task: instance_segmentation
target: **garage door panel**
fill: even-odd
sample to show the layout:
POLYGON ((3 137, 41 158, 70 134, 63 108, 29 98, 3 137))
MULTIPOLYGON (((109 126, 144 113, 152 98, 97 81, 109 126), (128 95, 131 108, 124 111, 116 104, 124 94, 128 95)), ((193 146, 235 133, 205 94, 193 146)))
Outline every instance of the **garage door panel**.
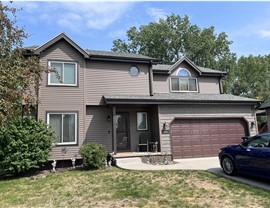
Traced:
POLYGON ((192 145, 195 146, 199 146, 197 145, 201 146, 201 140, 199 139, 193 139, 195 140, 191 140, 192 145))
POLYGON ((183 139, 182 142, 181 142, 183 147, 190 147, 192 144, 191 140, 187 140, 183 139))
POLYGON ((202 154, 202 150, 201 149, 197 149, 195 148, 194 147, 192 156, 194 157, 195 156, 200 157, 204 156, 202 154))
POLYGON ((182 157, 187 158, 193 157, 192 150, 193 149, 184 149, 182 152, 182 157))
POLYGON ((174 158, 201 157, 213 156, 217 156, 220 148, 229 144, 237 144, 241 142, 241 137, 247 135, 247 125, 245 121, 241 119, 229 118, 220 118, 218 119, 178 119, 174 121, 171 126, 172 151, 174 158))
POLYGON ((190 136, 191 133, 189 129, 185 130, 187 129, 183 129, 181 132, 181 135, 184 136, 190 136))

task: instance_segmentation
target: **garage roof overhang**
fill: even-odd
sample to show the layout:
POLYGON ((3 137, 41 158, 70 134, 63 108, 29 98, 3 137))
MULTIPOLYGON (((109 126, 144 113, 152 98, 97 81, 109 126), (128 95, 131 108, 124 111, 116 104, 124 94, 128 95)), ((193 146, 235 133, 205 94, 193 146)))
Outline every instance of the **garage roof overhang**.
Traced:
POLYGON ((173 94, 167 93, 169 94, 155 94, 152 96, 130 96, 126 95, 118 96, 103 96, 105 103, 109 105, 118 104, 130 104, 128 105, 137 104, 229 104, 248 105, 255 106, 259 105, 261 101, 259 100, 241 97, 227 94, 207 94, 189 93, 185 93, 173 94))

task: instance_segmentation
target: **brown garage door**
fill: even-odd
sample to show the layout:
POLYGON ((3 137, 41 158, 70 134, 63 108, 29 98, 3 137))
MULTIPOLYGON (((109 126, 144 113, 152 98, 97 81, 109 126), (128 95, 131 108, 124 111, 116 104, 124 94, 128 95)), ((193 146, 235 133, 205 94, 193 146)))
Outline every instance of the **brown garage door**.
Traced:
POLYGON ((224 119, 220 118, 218 119, 178 119, 174 121, 171 125, 172 153, 174 158, 183 158, 200 157, 217 156, 220 148, 229 144, 237 144, 242 141, 241 137, 247 135, 247 123, 243 119, 229 118, 224 119))

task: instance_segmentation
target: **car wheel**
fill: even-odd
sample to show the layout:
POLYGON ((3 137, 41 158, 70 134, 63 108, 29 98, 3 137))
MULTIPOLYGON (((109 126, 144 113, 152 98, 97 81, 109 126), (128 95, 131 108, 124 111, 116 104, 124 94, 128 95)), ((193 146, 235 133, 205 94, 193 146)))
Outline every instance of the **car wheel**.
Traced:
POLYGON ((224 172, 228 175, 236 175, 237 171, 236 170, 234 161, 229 157, 224 157, 222 160, 222 167, 224 172))

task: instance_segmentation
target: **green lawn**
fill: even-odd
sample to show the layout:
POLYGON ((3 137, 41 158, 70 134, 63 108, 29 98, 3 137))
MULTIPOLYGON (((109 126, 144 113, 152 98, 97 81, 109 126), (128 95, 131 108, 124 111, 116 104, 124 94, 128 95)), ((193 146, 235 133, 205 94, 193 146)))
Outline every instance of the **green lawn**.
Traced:
POLYGON ((211 207, 216 208, 227 207, 231 208, 238 207, 253 208, 266 207, 270 207, 270 193, 250 186, 241 184, 216 176, 204 171, 127 171, 115 168, 91 171, 84 171, 80 170, 41 174, 31 177, 0 181, 0 207, 100 207, 211 207))

